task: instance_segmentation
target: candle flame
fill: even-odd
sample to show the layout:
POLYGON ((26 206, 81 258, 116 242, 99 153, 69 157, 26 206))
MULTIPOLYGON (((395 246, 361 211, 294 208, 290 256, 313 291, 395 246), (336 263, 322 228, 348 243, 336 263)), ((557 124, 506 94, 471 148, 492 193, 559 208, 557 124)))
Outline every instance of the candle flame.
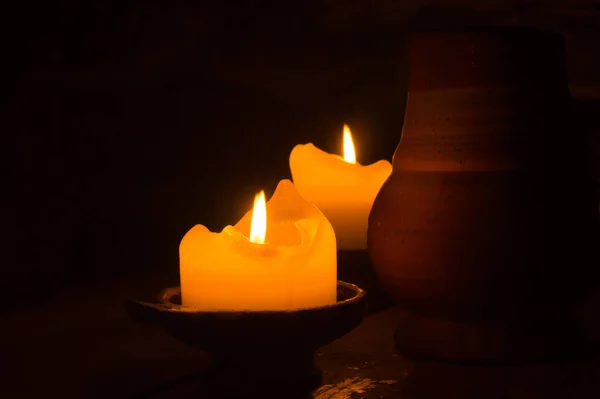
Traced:
POLYGON ((252 243, 261 244, 265 243, 267 223, 266 204, 265 195, 264 191, 262 191, 255 196, 254 204, 252 213, 250 233, 249 239, 252 243))
POLYGON ((356 163, 356 157, 355 150, 350 129, 348 125, 344 124, 343 133, 343 157, 346 162, 354 164, 356 163))

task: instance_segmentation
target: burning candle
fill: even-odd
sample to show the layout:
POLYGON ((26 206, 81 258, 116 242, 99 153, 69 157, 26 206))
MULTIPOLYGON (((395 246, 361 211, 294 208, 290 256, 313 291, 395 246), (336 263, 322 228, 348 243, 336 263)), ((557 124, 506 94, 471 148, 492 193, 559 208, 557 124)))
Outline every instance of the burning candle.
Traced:
POLYGON ((289 160, 292 177, 298 191, 304 198, 313 203, 324 213, 331 223, 336 233, 338 249, 346 250, 366 248, 366 236, 368 224, 368 216, 375 198, 381 187, 391 173, 392 167, 388 161, 381 160, 369 165, 360 165, 356 160, 356 154, 349 127, 344 124, 343 139, 343 157, 333 154, 329 154, 317 148, 311 143, 296 146, 291 152, 289 160))
POLYGON ((336 243, 334 230, 325 216, 314 205, 301 198, 291 180, 281 180, 270 200, 265 202, 264 191, 257 195, 253 208, 234 226, 227 226, 219 233, 210 232, 204 225, 196 225, 185 235, 180 244, 180 269, 182 305, 204 310, 280 310, 322 306, 335 303, 337 292, 336 243))

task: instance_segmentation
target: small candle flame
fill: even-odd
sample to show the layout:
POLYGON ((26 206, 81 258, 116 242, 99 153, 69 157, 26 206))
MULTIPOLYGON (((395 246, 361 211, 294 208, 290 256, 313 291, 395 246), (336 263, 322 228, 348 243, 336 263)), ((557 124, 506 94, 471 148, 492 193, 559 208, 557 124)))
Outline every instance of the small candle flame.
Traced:
POLYGON ((356 163, 356 157, 355 150, 352 138, 350 129, 348 125, 344 124, 343 133, 343 157, 346 162, 354 164, 356 163))
POLYGON ((252 243, 261 244, 265 243, 267 223, 266 204, 265 195, 264 191, 262 191, 255 196, 254 204, 252 213, 250 233, 249 239, 252 243))

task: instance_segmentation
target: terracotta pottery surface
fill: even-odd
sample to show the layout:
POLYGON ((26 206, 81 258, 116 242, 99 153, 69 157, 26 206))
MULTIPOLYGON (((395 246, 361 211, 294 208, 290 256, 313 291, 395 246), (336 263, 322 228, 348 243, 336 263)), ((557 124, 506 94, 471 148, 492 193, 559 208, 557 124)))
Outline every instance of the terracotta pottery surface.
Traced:
MULTIPOLYGON (((566 313, 588 291, 599 265, 594 251, 598 244, 598 215, 591 175, 587 173, 583 151, 584 139, 571 120, 571 105, 566 78, 562 37, 553 33, 527 28, 484 28, 459 31, 421 32, 410 37, 408 42, 409 76, 407 107, 401 140, 393 159, 393 172, 375 200, 369 219, 368 246, 373 265, 384 288, 407 308, 413 317, 406 337, 399 331, 402 346, 418 355, 464 360, 494 360, 510 356, 512 342, 520 336, 524 325, 535 326, 536 334, 552 334, 544 322, 566 313), (467 357, 464 339, 472 341, 467 357)), ((539 354, 549 349, 542 345, 539 354)))

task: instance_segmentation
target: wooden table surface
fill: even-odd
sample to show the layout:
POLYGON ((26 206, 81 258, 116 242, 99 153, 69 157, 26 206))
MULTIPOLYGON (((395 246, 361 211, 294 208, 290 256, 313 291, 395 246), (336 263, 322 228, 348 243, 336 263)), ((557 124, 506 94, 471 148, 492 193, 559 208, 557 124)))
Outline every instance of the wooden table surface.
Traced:
MULTIPOLYGON (((129 319, 122 306, 123 299, 145 297, 165 286, 165 279, 158 275, 149 275, 144 278, 128 278, 66 293, 45 304, 0 316, 0 397, 13 399, 55 397, 68 398, 196 398, 211 397, 203 393, 196 377, 208 366, 208 360, 204 354, 189 348, 171 338, 159 328, 135 323, 129 319)), ((430 363, 413 363, 395 354, 392 335, 401 311, 393 308, 368 316, 362 325, 349 334, 319 351, 315 359, 324 372, 324 384, 316 391, 305 397, 318 399, 447 398, 485 399, 506 398, 600 398, 600 369, 595 363, 562 365, 534 365, 508 368, 502 367, 480 367, 430 363)), ((591 333, 598 334, 597 307, 583 312, 591 333)), ((292 393, 282 391, 280 399, 294 398, 292 393)), ((255 392, 247 397, 264 397, 255 392)))

